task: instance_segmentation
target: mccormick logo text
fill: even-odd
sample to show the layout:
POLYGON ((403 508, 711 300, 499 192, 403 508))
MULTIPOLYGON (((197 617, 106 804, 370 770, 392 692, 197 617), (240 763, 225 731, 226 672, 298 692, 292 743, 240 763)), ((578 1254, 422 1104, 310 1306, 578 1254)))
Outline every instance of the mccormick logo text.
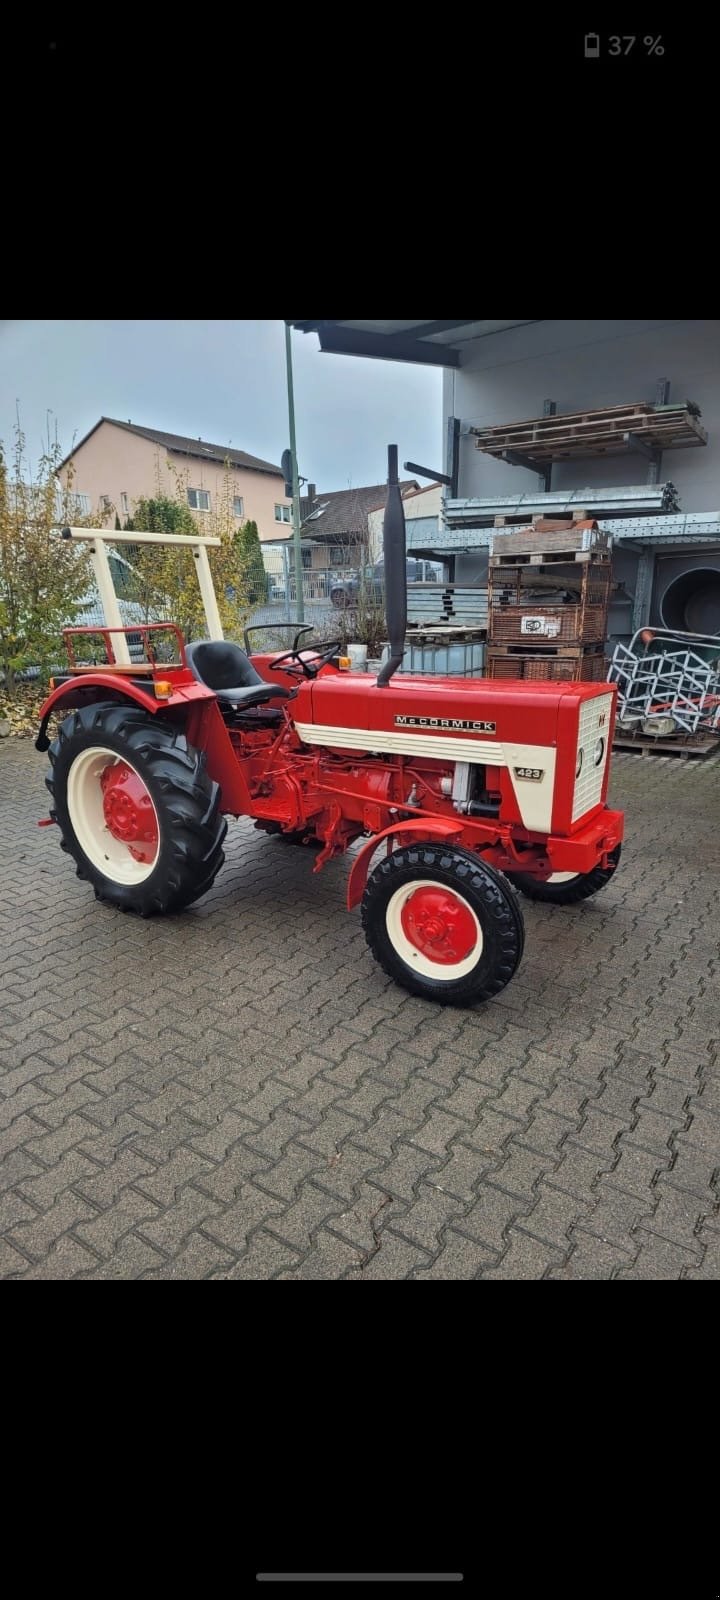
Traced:
POLYGON ((432 729, 443 731, 463 731, 492 734, 496 734, 496 722, 436 717, 431 717, 396 715, 394 720, 397 727, 432 729))

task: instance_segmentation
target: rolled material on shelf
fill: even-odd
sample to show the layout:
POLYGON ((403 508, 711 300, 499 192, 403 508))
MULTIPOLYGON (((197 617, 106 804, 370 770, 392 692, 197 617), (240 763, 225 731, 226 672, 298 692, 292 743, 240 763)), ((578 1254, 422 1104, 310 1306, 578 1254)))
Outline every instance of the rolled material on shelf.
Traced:
POLYGON ((469 523, 476 526, 491 525, 496 518, 531 520, 536 517, 586 511, 595 518, 666 514, 678 511, 677 491, 671 481, 656 485, 645 485, 616 488, 582 488, 571 490, 513 494, 506 496, 474 497, 445 501, 444 518, 447 525, 455 526, 469 523))

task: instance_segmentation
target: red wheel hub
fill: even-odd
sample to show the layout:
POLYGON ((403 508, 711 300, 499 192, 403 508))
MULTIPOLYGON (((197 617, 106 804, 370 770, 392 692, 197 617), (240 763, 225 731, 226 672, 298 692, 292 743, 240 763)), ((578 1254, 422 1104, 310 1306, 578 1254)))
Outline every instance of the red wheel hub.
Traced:
POLYGON ((406 901, 401 912, 401 923, 404 934, 411 944, 428 958, 441 964, 457 964, 469 956, 477 941, 477 927, 473 916, 465 902, 449 890, 425 886, 416 890, 406 901))
POLYGON ((159 841, 157 819, 150 794, 139 775, 123 761, 106 766, 100 778, 103 795, 103 810, 106 826, 113 837, 127 845, 131 855, 139 862, 150 863, 156 855, 159 841))

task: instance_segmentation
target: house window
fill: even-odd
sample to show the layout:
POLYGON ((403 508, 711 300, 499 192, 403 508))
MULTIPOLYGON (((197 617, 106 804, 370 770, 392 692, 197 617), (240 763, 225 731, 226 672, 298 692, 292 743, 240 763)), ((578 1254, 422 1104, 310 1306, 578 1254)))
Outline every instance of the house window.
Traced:
POLYGON ((127 516, 129 515, 129 506, 128 495, 126 492, 122 492, 120 497, 122 513, 127 516))
POLYGON ((233 501, 233 516, 239 519, 244 516, 244 501, 242 496, 234 496, 233 501))
POLYGON ((100 500, 102 512, 105 514, 109 513, 112 508, 112 504, 110 496, 105 494, 100 496, 100 500))
POLYGON ((329 554, 330 564, 335 567, 352 566, 352 562, 353 552, 352 548, 338 547, 331 547, 329 554))
POLYGON ((89 494, 75 493, 70 496, 71 506, 74 510, 76 514, 85 515, 89 514, 91 510, 91 500, 89 494))
POLYGON ((276 521, 280 523, 290 523, 292 519, 292 514, 290 506, 276 504, 274 508, 274 516, 276 521))
POLYGON ((303 568, 307 570, 312 568, 312 549, 301 549, 301 563, 303 568))
POLYGON ((202 489, 188 488, 187 493, 187 497, 188 505, 191 509, 199 511, 210 511, 210 492, 202 489))

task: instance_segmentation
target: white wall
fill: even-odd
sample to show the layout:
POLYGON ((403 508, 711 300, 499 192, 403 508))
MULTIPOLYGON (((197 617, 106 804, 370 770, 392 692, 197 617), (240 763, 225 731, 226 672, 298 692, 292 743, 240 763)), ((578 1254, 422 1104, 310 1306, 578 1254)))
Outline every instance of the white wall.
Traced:
MULTIPOLYGON (((554 399, 559 413, 590 407, 655 400, 658 379, 670 380, 670 401, 694 400, 702 411, 701 423, 710 436, 707 447, 667 451, 662 459, 661 480, 675 483, 683 511, 709 511, 720 508, 720 320, 606 321, 554 320, 509 330, 473 342, 462 355, 462 366, 444 374, 444 415, 459 416, 463 424, 486 425, 541 416, 545 399, 554 399)), ((476 449, 472 437, 463 437, 460 448, 459 496, 508 494, 537 488, 535 474, 497 462, 476 449)), ((646 482, 647 464, 639 455, 554 464, 552 488, 640 484, 646 482)))
MULTIPOLYGON (((437 483, 419 491, 412 491, 402 497, 406 523, 421 518, 439 518, 442 500, 442 486, 437 483)), ((368 513, 369 544, 372 560, 377 560, 382 554, 382 546, 384 506, 368 513)))

